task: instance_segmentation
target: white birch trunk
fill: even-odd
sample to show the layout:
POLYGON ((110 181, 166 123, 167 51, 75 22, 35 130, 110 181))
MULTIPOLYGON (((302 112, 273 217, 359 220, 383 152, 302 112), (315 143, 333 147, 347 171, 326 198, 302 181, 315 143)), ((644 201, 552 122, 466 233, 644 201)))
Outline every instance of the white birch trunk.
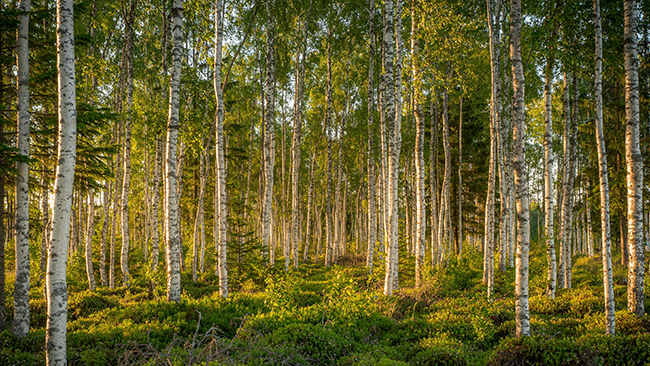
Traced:
POLYGON ((552 52, 555 50, 550 49, 551 55, 547 56, 544 94, 545 108, 545 124, 544 147, 544 164, 545 170, 544 181, 545 203, 545 235, 547 254, 547 277, 546 296, 549 298, 555 298, 556 285, 557 281, 557 267, 555 245, 554 222, 554 171, 553 138, 552 101, 553 68, 554 60, 552 52))
POLYGON ((495 166, 497 138, 497 130, 500 119, 501 107, 500 109, 501 95, 500 56, 499 48, 500 42, 500 26, 499 17, 501 13, 501 1, 488 1, 487 7, 488 11, 488 23, 490 31, 490 44, 491 72, 492 76, 491 87, 490 151, 487 198, 485 207, 486 213, 485 221, 484 260, 483 282, 487 284, 487 297, 491 301, 494 283, 493 275, 494 231, 494 212, 495 190, 496 171, 495 166))
POLYGON ((180 302, 181 298, 180 265, 180 213, 177 180, 177 148, 179 127, 180 91, 181 65, 183 34, 182 24, 183 20, 183 0, 173 0, 171 12, 172 12, 173 33, 172 64, 168 121, 167 130, 166 155, 166 204, 167 208, 165 214, 166 246, 167 276, 167 301, 172 302, 180 302))
POLYGON ((41 238, 41 244, 40 263, 39 267, 41 280, 44 280, 46 271, 47 249, 49 242, 48 228, 49 224, 49 189, 46 178, 46 168, 44 163, 41 166, 42 171, 41 190, 41 200, 42 226, 43 230, 41 238))
POLYGON ((368 227, 367 250, 367 256, 366 265, 369 272, 372 273, 373 269, 374 251, 377 241, 377 220, 375 174, 374 154, 373 153, 374 141, 373 137, 374 133, 374 70, 374 46, 375 42, 374 35, 374 23, 375 1, 369 0, 369 23, 368 28, 369 48, 368 85, 367 90, 368 98, 367 102, 368 106, 368 110, 367 139, 368 143, 367 147, 368 183, 367 201, 368 207, 368 227))
POLYGON ((615 305, 613 287, 612 271, 611 248, 610 214, 609 209, 609 190, 607 161, 603 128, 602 93, 602 32, 599 0, 593 0, 594 21, 595 35, 595 74, 594 87, 596 136, 598 144, 598 156, 601 208, 601 246, 603 269, 603 278, 605 309, 605 324, 606 334, 613 336, 615 333, 615 305))
POLYGON ((628 311, 639 317, 644 316, 644 264, 645 266, 643 239, 643 156, 640 149, 639 132, 639 84, 638 80, 639 64, 637 53, 637 33, 636 0, 624 0, 624 33, 625 89, 626 131, 625 143, 627 175, 627 204, 629 263, 627 296, 628 300, 628 311))
POLYGON ((53 220, 53 228, 51 244, 48 250, 48 257, 46 283, 47 318, 46 329, 46 365, 51 366, 63 366, 67 365, 66 348, 67 298, 66 273, 68 244, 70 236, 70 221, 76 154, 76 116, 74 36, 73 0, 58 0, 57 4, 58 96, 58 104, 59 124, 58 143, 53 220))
POLYGON ((101 286, 108 286, 108 281, 105 268, 106 264, 106 236, 108 231, 110 216, 110 203, 112 199, 112 183, 110 183, 106 189, 104 193, 103 212, 103 220, 101 237, 100 242, 100 260, 99 267, 101 286))
MULTIPOLYGON (((29 245, 29 162, 16 162, 17 174, 15 180, 15 276, 14 299, 14 317, 12 331, 13 335, 22 338, 29 332, 30 317, 29 304, 30 270, 29 245)), ((19 154, 24 158, 29 158, 30 150, 29 142, 30 136, 29 87, 29 51, 28 46, 29 24, 29 13, 31 9, 31 0, 20 0, 18 11, 23 12, 18 15, 19 22, 18 26, 16 54, 17 58, 17 115, 18 115, 16 145, 19 154)))
POLYGON ((85 259, 86 271, 90 290, 93 291, 96 289, 96 284, 93 267, 92 260, 92 239, 94 235, 94 192, 93 188, 89 188, 88 197, 89 202, 88 207, 88 220, 86 233, 85 244, 85 259))
POLYGON ((150 264, 152 273, 156 270, 158 265, 160 252, 159 246, 160 240, 160 233, 159 229, 160 223, 159 209, 160 201, 160 187, 162 164, 162 151, 163 149, 161 136, 156 136, 155 163, 153 177, 153 192, 152 213, 153 222, 152 227, 150 264))
POLYGON ((122 284, 127 287, 130 281, 129 264, 128 266, 130 244, 129 225, 129 203, 130 187, 131 165, 131 142, 132 120, 133 94, 133 26, 135 19, 135 9, 137 4, 137 0, 130 1, 130 8, 128 16, 126 20, 125 39, 125 49, 127 81, 127 98, 126 123, 124 132, 123 163, 123 176, 121 196, 121 219, 122 241, 120 261, 122 276, 122 284))
POLYGON ((416 178, 415 176, 416 210, 416 226, 415 249, 415 286, 420 288, 422 281, 422 270, 424 266, 424 260, 426 229, 425 175, 424 148, 425 122, 424 119, 424 111, 421 102, 422 97, 421 88, 421 81, 419 51, 418 46, 418 21, 416 9, 418 2, 414 0, 412 6, 411 54, 412 62, 413 88, 414 112, 416 125, 415 162, 416 178))
POLYGON ((525 144, 524 140, 525 128, 525 107, 524 103, 525 87, 525 80, 521 54, 521 0, 510 0, 510 53, 513 81, 513 139, 514 155, 513 164, 515 176, 516 201, 517 209, 517 249, 515 265, 515 313, 516 337, 530 336, 530 326, 528 292, 529 252, 530 242, 529 203, 525 156, 525 144))
POLYGON ((224 14, 223 7, 223 1, 215 0, 215 37, 216 41, 215 48, 214 75, 214 87, 217 104, 215 145, 216 145, 215 171, 216 175, 215 179, 215 194, 217 206, 217 210, 215 216, 215 226, 217 226, 217 248, 219 284, 219 292, 222 297, 228 297, 227 254, 227 194, 226 187, 225 144, 223 128, 224 116, 224 112, 223 91, 221 83, 221 57, 223 33, 223 18, 224 14))
POLYGON ((266 57, 265 114, 264 118, 265 128, 264 144, 263 149, 264 173, 264 178, 265 184, 262 205, 262 239, 264 247, 268 248, 269 252, 269 261, 270 267, 274 265, 275 259, 274 250, 271 243, 271 219, 274 171, 275 153, 274 123, 275 107, 275 55, 274 51, 275 35, 275 19, 272 13, 275 6, 275 0, 266 0, 266 7, 268 18, 266 25, 266 57))

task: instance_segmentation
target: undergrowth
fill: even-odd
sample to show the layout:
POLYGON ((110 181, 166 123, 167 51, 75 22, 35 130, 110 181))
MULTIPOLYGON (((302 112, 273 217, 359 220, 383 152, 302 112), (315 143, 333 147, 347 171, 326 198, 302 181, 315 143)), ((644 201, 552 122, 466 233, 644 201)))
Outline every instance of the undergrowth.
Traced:
MULTIPOLYGON (((361 257, 346 256, 331 268, 311 263, 301 264, 298 270, 267 269, 258 275, 265 280, 242 279, 226 300, 219 296, 217 276, 203 273, 195 283, 187 272, 182 275, 183 295, 181 303, 167 303, 164 297, 164 276, 159 273, 137 276, 145 267, 135 267, 132 285, 115 289, 101 288, 93 292, 85 290, 83 273, 69 274, 68 331, 68 365, 211 365, 223 364, 256 365, 268 364, 311 365, 645 365, 650 363, 650 316, 638 318, 626 311, 625 285, 616 285, 617 336, 604 337, 604 308, 600 262, 599 258, 575 257, 572 289, 559 289, 555 300, 544 297, 546 263, 544 249, 535 244, 531 252, 530 309, 532 337, 514 338, 514 269, 495 273, 494 301, 486 301, 486 289, 482 282, 482 256, 469 249, 462 259, 451 258, 443 268, 429 269, 421 288, 413 289, 412 258, 400 254, 400 289, 390 299, 382 294, 383 263, 369 275, 361 257)), ((19 341, 7 331, 0 334, 0 365, 31 365, 44 363, 46 306, 42 291, 43 282, 35 278, 32 286, 30 306, 32 321, 30 335, 19 341)), ((615 264, 614 278, 619 281, 625 278, 624 268, 615 264)), ((71 272, 84 270, 78 265, 71 265, 71 272)), ((8 301, 9 319, 13 311, 8 301)))

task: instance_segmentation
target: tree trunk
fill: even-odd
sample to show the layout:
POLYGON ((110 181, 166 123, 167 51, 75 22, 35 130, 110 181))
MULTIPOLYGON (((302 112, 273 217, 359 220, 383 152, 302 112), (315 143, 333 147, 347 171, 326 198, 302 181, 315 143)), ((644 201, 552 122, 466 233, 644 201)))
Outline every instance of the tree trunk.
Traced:
POLYGON ((513 80, 513 139, 514 155, 513 164, 515 176, 515 182, 517 213, 517 250, 515 266, 515 310, 516 336, 530 336, 528 293, 529 252, 530 242, 529 201, 527 179, 525 172, 525 144, 524 139, 525 127, 524 104, 525 82, 524 72, 521 55, 521 0, 511 0, 510 13, 510 51, 513 80))
POLYGON ((326 106, 327 104, 326 117, 324 131, 326 135, 327 143, 328 160, 327 161, 327 191, 326 202, 327 206, 326 211, 326 237, 325 260, 325 266, 328 267, 332 264, 333 250, 333 241, 332 234, 333 230, 332 205, 331 201, 332 189, 332 142, 333 144, 332 131, 332 86, 331 47, 331 30, 328 25, 327 54, 327 79, 326 106))
POLYGON ((458 242, 457 253, 460 259, 462 258, 463 248, 463 235, 462 204, 463 195, 462 194, 462 150, 462 137, 463 115, 463 91, 461 88, 461 92, 459 104, 459 128, 458 135, 459 145, 459 149, 458 186, 458 237, 457 235, 458 242))
POLYGON ((92 261, 92 239, 94 235, 94 192, 93 188, 89 188, 88 197, 89 202, 88 207, 88 220, 86 237, 85 244, 85 259, 86 269, 89 285, 89 289, 93 292, 96 288, 95 278, 92 261))
POLYGON ((490 47, 491 69, 492 78, 491 87, 490 152, 488 182, 486 206, 485 229, 485 239, 484 260, 483 283, 487 283, 487 296, 491 301, 493 289, 493 275, 494 233, 494 224, 495 184, 496 176, 495 161, 497 153, 496 148, 497 142, 497 129, 499 124, 501 111, 501 83, 500 54, 499 50, 500 42, 500 25, 501 1, 494 2, 490 0, 487 5, 488 13, 488 23, 490 30, 490 47))
POLYGON ((310 161, 310 173, 308 193, 308 200, 306 216, 307 216, 306 229, 305 243, 304 256, 304 261, 308 261, 309 251, 311 242, 312 224, 312 207, 314 199, 314 192, 315 170, 316 161, 315 158, 315 154, 316 152, 313 146, 310 161))
POLYGON ((594 21, 595 35, 595 76, 594 87, 596 136, 598 144, 598 157, 601 207, 601 246, 603 269, 604 301, 605 301, 605 320, 606 334, 613 336, 615 333, 615 308, 612 273, 610 220, 609 201, 608 170, 604 136, 603 132, 602 89, 602 31, 599 0, 593 0, 594 21))
MULTIPOLYGON (((553 144, 552 96, 554 54, 554 49, 550 45, 549 50, 550 54, 547 58, 546 65, 544 94, 545 108, 545 124, 544 147, 544 164, 545 170, 544 181, 545 203, 545 230, 547 253, 547 279, 546 296, 551 299, 555 298, 556 285, 557 281, 557 267, 555 247, 554 220, 554 167, 553 144)), ((555 35, 555 29, 551 36, 555 35)))
POLYGON ((41 202, 42 226, 43 230, 41 239, 40 256, 40 262, 39 266, 40 274, 40 279, 44 280, 46 271, 47 249, 49 242, 48 227, 50 222, 49 213, 49 189, 46 177, 46 168, 43 162, 41 166, 42 171, 41 176, 41 202))
POLYGON ((59 0, 57 4, 57 36, 58 98, 58 106, 59 122, 57 163, 55 177, 55 190, 52 238, 48 253, 46 284, 47 319, 46 330, 46 365, 51 366, 65 366, 67 362, 66 355, 67 293, 66 277, 67 257, 72 199, 76 154, 76 117, 74 35, 73 0, 59 0))
MULTIPOLYGON (((5 218, 5 174, 0 177, 0 331, 4 331, 6 327, 6 306, 5 302, 6 298, 5 289, 5 243, 6 239, 5 218)), ((4 124, 0 122, 0 145, 5 144, 4 135, 4 124)), ((4 88, 0 88, 0 101, 4 101, 4 88)), ((0 158, 0 165, 5 165, 6 163, 4 154, 0 158)), ((5 106, 0 106, 0 113, 4 114, 5 106)), ((3 68, 0 68, 0 73, 4 71, 3 68)))
MULTIPOLYGON (((15 222, 15 275, 13 335, 20 338, 26 336, 29 331, 30 318, 29 299, 30 275, 29 240, 29 166, 28 162, 16 162, 17 174, 15 178, 15 203, 16 207, 15 222)), ((19 11, 24 12, 18 15, 18 25, 16 55, 17 59, 17 129, 16 146, 18 154, 25 158, 29 158, 30 150, 30 123, 29 100, 29 51, 28 46, 30 0, 21 0, 19 4, 19 11)))
POLYGON ((274 51, 275 35, 275 19, 272 13, 275 6, 275 0, 266 0, 266 7, 268 18, 266 26, 267 48, 266 63, 265 108, 264 125, 265 123, 264 134, 263 159, 264 163, 264 179, 265 183, 263 200, 262 205, 262 226, 263 228, 262 239, 264 247, 269 248, 269 264, 273 267, 275 260, 274 251, 271 247, 271 220, 273 185, 273 171, 275 159, 274 117, 275 105, 275 55, 274 51))
POLYGON ((637 38, 636 0, 624 0, 624 48, 625 70, 625 91, 626 133, 625 142, 627 174, 627 206, 629 258, 628 283, 628 310, 640 318, 644 313, 644 267, 645 263, 643 241, 643 157, 640 149, 639 132, 639 89, 638 76, 639 62, 637 54, 637 38))
POLYGON ((110 203, 112 200, 112 183, 109 183, 104 193, 103 212, 103 216, 102 231, 100 242, 100 261, 99 266, 101 286, 108 286, 108 281, 105 268, 106 266, 106 238, 108 230, 110 217, 110 203))
POLYGON ((368 86, 367 90, 368 98, 367 103, 368 105, 367 144, 368 186, 367 198, 368 202, 368 231, 367 254, 366 266, 370 274, 373 270, 374 249, 377 242, 377 219, 375 177, 375 168, 373 152, 374 142, 374 89, 374 46, 375 42, 374 33, 374 23, 375 1, 369 0, 369 23, 368 27, 369 47, 368 86))
POLYGON ((181 297, 180 266, 180 215, 177 179, 177 151, 179 124, 181 65, 183 34, 182 26, 183 18, 183 0, 173 0, 172 6, 173 30, 172 68, 170 86, 169 113, 167 129, 166 156, 166 204, 167 208, 165 214, 167 275, 167 301, 180 303, 181 297))
POLYGON ((217 228, 218 237, 216 238, 217 260, 219 280, 219 289, 220 295, 224 298, 228 296, 227 253, 227 202, 224 134, 223 130, 224 114, 223 89, 221 83, 221 52, 222 50, 224 5, 223 1, 215 0, 215 37, 216 41, 215 48, 214 73, 214 90, 217 103, 215 143, 216 147, 215 170, 216 175, 215 179, 215 194, 217 206, 215 213, 215 225, 217 228))
POLYGON ((128 15, 128 19, 125 19, 125 49, 127 81, 127 99, 126 122, 124 134, 123 160, 124 166, 121 199, 121 220, 122 238, 121 255, 120 260, 122 275, 122 282, 124 286, 128 286, 130 281, 129 264, 128 266, 130 244, 129 225, 129 201, 130 187, 131 165, 131 141, 132 119, 133 95, 133 39, 134 35, 133 27, 135 19, 135 12, 137 0, 130 1, 130 9, 128 15))
POLYGON ((421 79, 418 43, 418 21, 416 9, 418 5, 417 0, 413 0, 411 15, 412 19, 411 48, 413 85, 414 112, 416 125, 415 158, 415 164, 416 176, 415 180, 416 200, 416 227, 415 250, 415 286, 420 288, 422 281, 422 270, 424 266, 424 260, 426 229, 425 175, 424 150, 424 140, 425 130, 424 111, 421 102, 422 97, 421 88, 421 79))
POLYGON ((302 30, 302 38, 300 46, 296 56, 296 76, 294 98, 294 119, 292 149, 292 203, 291 226, 291 252, 294 262, 294 268, 298 268, 298 255, 300 238, 299 234, 300 224, 300 195, 299 188, 300 158, 303 111, 304 88, 305 62, 308 37, 307 33, 311 12, 311 2, 310 8, 302 30))
POLYGON ((153 191, 152 214, 153 219, 152 232, 151 258, 150 263, 152 272, 156 271, 158 265, 160 252, 159 246, 160 238, 159 226, 160 226, 159 208, 160 202, 160 187, 162 164, 162 159, 163 149, 161 137, 157 135, 156 138, 155 163, 153 177, 153 191))

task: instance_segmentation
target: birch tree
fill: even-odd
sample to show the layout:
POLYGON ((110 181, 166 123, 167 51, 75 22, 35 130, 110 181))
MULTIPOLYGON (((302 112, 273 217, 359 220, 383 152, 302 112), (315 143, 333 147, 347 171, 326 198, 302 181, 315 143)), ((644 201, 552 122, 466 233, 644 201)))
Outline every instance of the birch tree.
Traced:
MULTIPOLYGON (((544 173, 545 211, 545 233, 547 252, 547 281, 546 296, 549 298, 554 298, 556 289, 557 277, 557 267, 555 245, 554 222, 554 167, 553 144, 552 88, 553 82, 553 70, 555 58, 555 38, 558 31, 557 23, 554 23, 549 40, 548 53, 546 63, 544 93, 545 131, 544 138, 544 165, 545 169, 544 173)), ((557 14, 561 0, 556 0, 554 19, 557 14)))
POLYGON ((94 192, 93 188, 89 188, 88 193, 88 217, 87 230, 85 238, 85 264, 88 281, 90 290, 93 291, 96 289, 96 284, 92 261, 92 240, 94 233, 94 192))
POLYGON ((490 35, 490 52, 491 72, 492 76, 491 83, 490 124, 490 151, 488 177, 488 182, 486 206, 484 252, 484 263, 483 282, 487 284, 487 297, 491 300, 493 288, 493 275, 494 231, 494 212, 496 169, 495 170, 496 147, 496 130, 501 111, 500 105, 501 99, 500 52, 499 53, 500 37, 500 29, 499 17, 501 10, 501 1, 489 0, 487 4, 489 33, 490 35))
POLYGON ((422 270, 424 262, 426 227, 425 179, 424 146, 425 125, 424 116, 424 111, 421 102, 421 84, 420 65, 418 45, 418 21, 416 9, 418 2, 414 0, 412 4, 411 15, 412 19, 411 46, 414 111, 416 126, 415 158, 416 182, 416 227, 415 250, 415 283, 416 287, 420 287, 422 280, 422 270))
POLYGON ((636 0, 624 0, 624 40, 625 92, 625 107, 626 123, 625 142, 627 177, 627 207, 629 260, 628 273, 628 311, 639 317, 644 316, 644 267, 645 263, 643 237, 643 156, 640 149, 639 132, 639 84, 638 80, 639 64, 637 53, 637 33, 636 0))
POLYGON ((165 214, 167 277, 167 301, 172 302, 180 302, 181 298, 180 265, 180 212, 177 179, 177 150, 178 134, 180 126, 179 121, 181 64, 183 36, 183 0, 173 0, 171 12, 172 13, 173 33, 172 63, 168 120, 167 127, 166 158, 166 204, 167 208, 165 214))
MULTIPOLYGON (((29 243, 29 165, 27 161, 16 162, 17 175, 15 181, 15 277, 14 300, 14 317, 12 333, 16 336, 22 338, 29 332, 30 317, 29 302, 30 272, 29 243)), ((17 57, 17 112, 18 116, 16 146, 20 155, 24 158, 29 158, 30 121, 29 102, 29 52, 28 45, 29 23, 29 13, 31 9, 31 0, 21 0, 19 4, 18 28, 16 53, 17 57)))
POLYGON ((368 219, 367 268, 370 273, 373 269, 374 249, 377 242, 377 223, 375 173, 375 167, 373 155, 374 137, 374 70, 374 23, 375 1, 369 0, 369 21, 368 25, 369 49, 368 81, 367 94, 368 113, 367 134, 367 140, 368 190, 367 194, 368 206, 368 219))
POLYGON ((268 16, 266 27, 266 70, 265 95, 264 136, 263 154, 264 170, 264 180, 265 182, 262 205, 262 239, 264 247, 269 248, 269 262, 272 267, 274 264, 274 252, 271 246, 271 223, 272 203, 275 154, 274 122, 275 108, 275 54, 274 50, 275 36, 275 20, 273 12, 275 3, 275 0, 266 0, 266 8, 268 16))
POLYGON ((524 134, 525 130, 525 107, 524 103, 525 85, 524 72, 521 53, 521 0, 510 0, 510 53, 513 83, 513 145, 514 149, 513 164, 515 176, 516 203, 517 209, 517 250, 515 264, 515 314, 516 336, 530 336, 528 292, 528 283, 530 235, 528 186, 526 171, 524 134))
MULTIPOLYGON (((387 182, 388 200, 387 204, 388 222, 388 246, 386 258, 386 276, 384 286, 384 295, 391 296, 397 280, 398 230, 398 210, 399 200, 398 193, 399 157, 401 140, 400 127, 400 119, 397 114, 402 112, 397 108, 399 95, 399 85, 396 81, 396 66, 399 62, 394 63, 394 36, 402 31, 399 26, 394 27, 394 19, 398 18, 400 7, 399 0, 396 4, 398 12, 394 15, 393 2, 389 0, 385 2, 385 33, 384 37, 385 67, 384 73, 385 91, 385 117, 388 136, 388 157, 387 182)), ((401 52, 398 48, 397 53, 401 52)))
POLYGON ((67 365, 66 346, 67 300, 66 272, 70 227, 70 222, 76 155, 76 117, 75 64, 73 0, 57 0, 57 35, 58 101, 58 144, 55 185, 52 238, 48 253, 46 284, 47 322, 46 323, 46 365, 51 366, 63 366, 67 365))
POLYGON ((303 26, 302 35, 296 56, 296 77, 294 97, 294 119, 292 149, 292 191, 291 244, 291 252, 294 262, 294 268, 298 268, 299 256, 298 252, 300 239, 299 234, 300 225, 299 184, 301 139, 302 137, 302 128, 304 93, 305 63, 307 44, 307 34, 311 11, 311 1, 309 11, 303 26))
POLYGON ((610 215, 609 208, 609 189, 607 160, 603 128, 602 78, 602 32, 599 0, 593 0, 594 23, 595 35, 595 71, 594 88, 595 110, 595 122, 598 153, 601 210, 601 246, 603 269, 603 278, 605 309, 605 320, 606 334, 614 336, 615 332, 615 305, 613 287, 612 270, 611 247, 610 215))
POLYGON ((215 143, 216 147, 215 170, 216 175, 215 192, 216 207, 215 214, 215 225, 218 236, 215 238, 218 261, 217 261, 219 280, 219 292, 222 297, 228 297, 227 256, 227 203, 224 134, 223 129, 224 113, 223 90, 221 84, 221 66, 223 31, 223 1, 215 0, 215 42, 214 79, 214 89, 217 102, 215 143))
POLYGON ((131 172, 131 142, 133 98, 133 46, 135 15, 137 0, 131 0, 127 17, 125 20, 125 51, 127 95, 126 120, 124 135, 123 158, 123 176, 121 198, 121 215, 122 243, 120 261, 122 276, 122 284, 127 287, 130 281, 129 263, 128 265, 129 257, 130 240, 129 229, 129 203, 131 172))

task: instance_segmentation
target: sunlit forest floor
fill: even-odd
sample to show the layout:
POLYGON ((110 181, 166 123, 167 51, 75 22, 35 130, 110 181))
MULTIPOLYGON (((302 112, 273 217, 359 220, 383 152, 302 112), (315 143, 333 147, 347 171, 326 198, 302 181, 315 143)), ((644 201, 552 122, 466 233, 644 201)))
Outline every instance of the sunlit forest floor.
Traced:
MULTIPOLYGON (((600 258, 574 257, 573 290, 559 289, 555 301, 544 297, 546 270, 545 249, 535 243, 531 252, 530 306, 532 338, 514 339, 514 269, 508 268, 506 273, 496 272, 494 302, 486 301, 486 287, 482 283, 482 254, 470 251, 460 260, 451 258, 445 268, 427 273, 425 286, 413 290, 413 260, 404 253, 400 255, 400 290, 391 299, 382 295, 383 267, 376 267, 373 276, 367 276, 363 256, 344 256, 332 269, 311 262, 285 274, 281 260, 276 269, 266 269, 253 280, 237 281, 235 271, 231 271, 233 288, 228 299, 219 298, 217 277, 213 274, 203 274, 196 283, 187 272, 183 274, 183 301, 179 304, 166 303, 164 295, 164 278, 161 272, 152 276, 160 284, 153 290, 142 267, 133 268, 134 281, 129 288, 87 290, 82 275, 74 276, 74 259, 69 278, 68 365, 269 365, 631 365, 650 364, 650 317, 636 318, 626 311, 626 273, 621 265, 615 264, 616 337, 604 337, 604 307, 600 258)), ((44 363, 46 307, 41 283, 36 280, 31 292, 32 331, 25 340, 17 340, 6 331, 0 335, 0 365, 35 365, 44 363)), ((13 278, 9 278, 7 307, 11 319, 13 278)))

